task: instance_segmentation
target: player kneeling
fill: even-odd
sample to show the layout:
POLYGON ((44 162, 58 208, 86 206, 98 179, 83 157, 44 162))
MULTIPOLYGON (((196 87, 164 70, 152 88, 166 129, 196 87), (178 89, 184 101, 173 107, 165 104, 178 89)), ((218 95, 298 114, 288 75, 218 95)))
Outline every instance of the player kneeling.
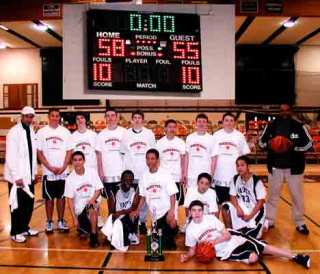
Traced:
POLYGON ((66 183, 64 195, 67 199, 72 215, 74 223, 81 235, 86 235, 90 234, 90 246, 95 247, 99 246, 97 234, 97 224, 99 199, 103 185, 96 170, 91 168, 84 168, 85 157, 83 153, 79 151, 77 151, 72 154, 72 160, 73 170, 66 180, 66 183))
POLYGON ((230 202, 225 202, 222 207, 222 214, 224 223, 227 228, 231 228, 258 239, 262 237, 263 226, 266 214, 265 206, 266 190, 261 180, 255 175, 250 172, 249 167, 249 163, 250 159, 246 156, 240 156, 236 161, 236 166, 238 174, 234 176, 234 178, 230 185, 229 195, 230 193, 230 202))
POLYGON ((110 202, 110 209, 111 213, 101 231, 105 235, 106 235, 112 246, 121 251, 127 251, 130 244, 133 245, 139 245, 139 239, 137 236, 138 218, 132 218, 128 215, 137 207, 138 201, 138 196, 133 186, 134 176, 133 172, 130 170, 125 170, 121 175, 121 183, 120 187, 117 191, 115 196, 109 197, 108 198, 110 202))
POLYGON ((266 244, 251 237, 236 231, 226 229, 221 221, 213 215, 204 215, 203 211, 204 207, 203 203, 198 200, 192 201, 189 208, 190 212, 191 220, 187 227, 186 232, 185 244, 189 247, 188 254, 181 254, 181 262, 185 262, 196 255, 196 249, 197 243, 203 242, 207 242, 211 244, 215 250, 216 257, 221 260, 226 260, 241 261, 249 264, 256 263, 260 255, 267 254, 285 258, 292 260, 306 268, 310 268, 310 258, 308 255, 294 254, 289 250, 280 248, 266 244))

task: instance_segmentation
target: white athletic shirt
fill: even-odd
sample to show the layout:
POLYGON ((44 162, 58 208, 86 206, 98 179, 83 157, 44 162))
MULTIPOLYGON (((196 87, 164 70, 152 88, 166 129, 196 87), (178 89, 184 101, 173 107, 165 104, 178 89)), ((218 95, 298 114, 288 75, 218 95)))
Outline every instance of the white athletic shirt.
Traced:
POLYGON ((200 135, 196 132, 195 132, 187 136, 186 143, 186 150, 188 153, 189 158, 188 169, 188 180, 193 181, 193 185, 195 185, 197 178, 199 174, 205 172, 211 174, 211 167, 212 145, 212 135, 205 133, 204 135, 200 135))
MULTIPOLYGON (((66 179, 65 189, 64 196, 68 198, 72 198, 74 203, 75 214, 77 215, 81 214, 81 213, 90 200, 94 195, 95 191, 103 189, 103 185, 100 179, 96 170, 92 168, 85 168, 85 171, 83 175, 79 175, 73 170, 70 174, 66 179)), ((98 203, 100 200, 98 198, 98 203)))
POLYGON ((106 176, 106 182, 119 182, 124 167, 123 164, 123 159, 120 150, 121 142, 126 131, 126 129, 118 125, 117 128, 113 130, 106 128, 99 133, 97 139, 96 150, 101 152, 102 158, 102 163, 104 175, 106 176))
POLYGON ((121 188, 117 191, 115 199, 116 199, 116 211, 124 210, 129 209, 132 205, 136 192, 134 188, 132 187, 131 186, 128 192, 124 192, 121 188))
POLYGON ((95 151, 97 134, 93 131, 88 129, 86 129, 86 131, 82 133, 81 134, 78 130, 72 133, 72 143, 74 146, 74 151, 80 151, 84 153, 85 157, 85 167, 97 168, 97 164, 96 153, 95 151))
POLYGON ((212 156, 217 156, 216 168, 214 175, 214 184, 220 186, 229 187, 233 177, 236 173, 236 160, 239 156, 244 155, 250 153, 249 147, 243 134, 237 130, 234 129, 232 132, 228 133, 223 128, 213 134, 213 147, 212 156))
POLYGON ((246 182, 242 180, 241 176, 238 176, 237 180, 235 185, 233 181, 230 185, 229 195, 233 196, 237 196, 237 201, 239 205, 243 210, 246 214, 250 214, 252 210, 255 206, 257 204, 257 200, 266 199, 266 191, 264 186, 261 180, 258 181, 255 188, 256 192, 256 197, 254 191, 254 184, 252 175, 251 178, 246 182))
MULTIPOLYGON (((51 166, 58 167, 62 167, 64 163, 66 152, 73 149, 73 146, 71 140, 71 135, 68 129, 59 125, 57 128, 52 128, 48 125, 38 130, 37 135, 37 149, 41 151, 51 166)), ((67 168, 61 175, 56 175, 50 171, 43 165, 44 175, 47 175, 47 180, 52 181, 56 180, 65 179, 67 172, 67 168)))
MULTIPOLYGON (((213 215, 203 215, 203 219, 201 223, 197 224, 193 220, 188 224, 186 228, 185 245, 189 247, 194 247, 197 243, 197 242, 213 240, 221 236, 224 229, 223 223, 213 215)), ((241 244, 245 242, 245 238, 238 236, 231 236, 231 239, 215 245, 216 256, 222 259, 228 258, 234 249, 241 244)))
POLYGON ((160 155, 160 165, 164 168, 168 170, 171 174, 175 182, 179 182, 181 178, 181 156, 185 155, 185 142, 181 139, 175 136, 174 138, 170 140, 165 136, 164 135, 157 143, 157 150, 159 151, 160 155))
POLYGON ((168 212, 170 208, 170 196, 176 194, 178 191, 177 187, 172 177, 168 171, 160 167, 159 167, 156 173, 152 173, 148 170, 144 173, 139 183, 139 195, 145 197, 148 207, 153 215, 155 210, 156 219, 157 220, 164 216, 168 212))
POLYGON ((207 192, 201 193, 198 191, 198 187, 196 186, 197 187, 192 187, 188 188, 185 198, 184 207, 188 208, 191 202, 195 200, 200 200, 204 205, 204 214, 210 214, 208 213, 218 212, 218 208, 216 198, 216 191, 210 188, 206 191, 207 192))
POLYGON ((135 133, 132 128, 128 129, 124 135, 121 144, 120 152, 124 155, 124 163, 125 169, 129 169, 129 170, 133 171, 135 178, 139 180, 144 172, 147 170, 146 159, 146 152, 151 148, 155 148, 155 137, 152 131, 142 126, 142 131, 138 133, 135 133))

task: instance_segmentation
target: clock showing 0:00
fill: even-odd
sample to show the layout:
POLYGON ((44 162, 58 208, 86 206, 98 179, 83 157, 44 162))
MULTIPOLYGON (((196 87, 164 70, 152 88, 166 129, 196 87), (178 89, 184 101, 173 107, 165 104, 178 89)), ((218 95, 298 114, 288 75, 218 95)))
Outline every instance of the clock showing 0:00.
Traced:
POLYGON ((116 90, 149 91, 196 92, 202 91, 201 50, 200 29, 200 16, 195 14, 183 14, 143 12, 131 11, 97 10, 89 10, 87 14, 88 86, 89 90, 116 90))

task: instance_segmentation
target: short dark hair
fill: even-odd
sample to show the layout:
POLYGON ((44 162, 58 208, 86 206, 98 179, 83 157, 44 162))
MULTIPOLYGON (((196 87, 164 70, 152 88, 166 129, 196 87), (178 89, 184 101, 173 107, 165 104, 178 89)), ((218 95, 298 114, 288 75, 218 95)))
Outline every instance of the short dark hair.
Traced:
POLYGON ((138 115, 142 116, 143 120, 144 118, 144 114, 140 109, 136 109, 138 110, 133 111, 131 117, 132 118, 135 116, 133 115, 138 115))
POLYGON ((199 113, 196 117, 195 121, 196 120, 197 121, 199 119, 206 119, 208 123, 208 119, 209 120, 207 115, 203 113, 199 113))
POLYGON ((49 116, 52 112, 58 112, 60 115, 60 110, 57 108, 49 108, 48 113, 49 116))
POLYGON ((169 125, 167 124, 173 123, 177 125, 177 124, 176 120, 172 119, 168 119, 167 121, 166 119, 165 126, 166 127, 169 125))
POLYGON ((192 208, 192 207, 196 206, 200 206, 202 209, 203 210, 204 208, 204 204, 199 200, 195 200, 191 202, 188 209, 191 210, 192 208))
POLYGON ((130 170, 124 170, 121 175, 121 181, 125 178, 123 177, 127 175, 128 176, 132 176, 134 180, 134 173, 130 170))
POLYGON ((156 149, 152 148, 150 149, 146 152, 146 156, 149 154, 154 154, 158 160, 159 158, 159 151, 156 149))
POLYGON ((236 116, 232 113, 231 112, 227 112, 223 114, 222 120, 226 119, 225 118, 225 117, 229 116, 233 118, 235 120, 236 120, 236 116))
POLYGON ((212 176, 208 173, 204 172, 204 173, 199 174, 197 179, 197 183, 198 182, 203 178, 207 179, 209 182, 210 184, 212 181, 212 176))
POLYGON ((242 160, 243 161, 248 165, 252 164, 251 163, 251 160, 248 156, 245 155, 239 156, 236 161, 237 164, 237 162, 242 160))
POLYGON ((78 112, 76 112, 75 117, 79 116, 83 116, 85 119, 86 121, 86 116, 84 112, 80 111, 78 112))
POLYGON ((85 160, 85 156, 83 152, 79 151, 76 151, 72 153, 71 159, 73 159, 76 155, 77 157, 77 155, 82 157, 83 159, 84 160, 85 160))
POLYGON ((112 107, 108 107, 105 109, 105 113, 110 112, 108 111, 115 112, 117 114, 118 113, 116 109, 112 107))

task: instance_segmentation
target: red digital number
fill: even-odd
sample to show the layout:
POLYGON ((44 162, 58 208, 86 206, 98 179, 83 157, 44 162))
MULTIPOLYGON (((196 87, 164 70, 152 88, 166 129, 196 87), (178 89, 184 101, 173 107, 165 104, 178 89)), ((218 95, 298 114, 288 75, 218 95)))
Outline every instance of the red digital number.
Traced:
POLYGON ((197 42, 188 42, 178 41, 174 41, 173 44, 173 54, 174 52, 173 58, 178 59, 191 59, 191 60, 195 59, 199 59, 199 51, 198 47, 199 43, 197 42))
POLYGON ((111 82, 112 80, 112 76, 111 63, 94 63, 93 66, 93 79, 94 81, 98 81, 111 82))
POLYGON ((125 55, 125 44, 123 39, 113 39, 99 38, 98 41, 98 47, 99 53, 98 51, 98 56, 118 57, 124 57, 125 55))
POLYGON ((182 66, 182 84, 188 84, 199 85, 200 83, 200 67, 188 66, 182 66))

